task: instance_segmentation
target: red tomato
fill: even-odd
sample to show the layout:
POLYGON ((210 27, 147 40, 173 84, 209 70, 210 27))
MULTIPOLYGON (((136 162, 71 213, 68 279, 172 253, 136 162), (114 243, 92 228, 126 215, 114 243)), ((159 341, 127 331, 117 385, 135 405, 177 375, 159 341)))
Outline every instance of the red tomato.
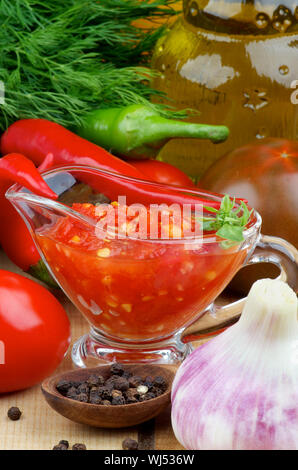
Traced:
POLYGON ((0 269, 0 393, 10 392, 27 388, 33 386, 52 374, 63 358, 70 344, 70 324, 65 311, 56 298, 42 286, 23 276, 0 269))
POLYGON ((193 187, 195 186, 193 182, 186 174, 176 167, 168 163, 156 160, 131 160, 128 162, 132 165, 145 175, 151 181, 166 184, 179 186, 184 187, 193 187))

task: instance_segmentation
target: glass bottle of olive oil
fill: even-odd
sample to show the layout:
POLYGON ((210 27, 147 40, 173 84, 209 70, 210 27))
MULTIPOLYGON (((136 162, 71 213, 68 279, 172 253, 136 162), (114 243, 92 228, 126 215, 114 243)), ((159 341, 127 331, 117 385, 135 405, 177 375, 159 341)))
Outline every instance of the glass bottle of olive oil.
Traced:
POLYGON ((153 59, 153 66, 161 72, 161 76, 155 80, 154 86, 163 91, 178 104, 179 108, 193 108, 201 113, 197 116, 191 117, 189 121, 213 124, 226 124, 230 129, 230 137, 226 142, 215 145, 205 141, 176 139, 169 142, 160 155, 161 159, 172 163, 193 176, 199 177, 209 167, 211 163, 228 151, 252 141, 271 136, 298 140, 298 105, 295 99, 295 86, 298 90, 298 5, 296 0, 183 0, 184 15, 180 17, 166 35, 161 38, 156 47, 153 59))

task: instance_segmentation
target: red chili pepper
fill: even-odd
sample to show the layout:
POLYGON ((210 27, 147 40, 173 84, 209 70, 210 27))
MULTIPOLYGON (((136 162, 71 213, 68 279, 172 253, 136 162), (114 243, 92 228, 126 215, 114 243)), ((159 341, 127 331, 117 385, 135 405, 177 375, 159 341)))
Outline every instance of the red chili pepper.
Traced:
POLYGON ((53 199, 57 199, 57 195, 50 189, 32 162, 21 154, 15 153, 11 153, 0 159, 0 192, 4 194, 9 186, 14 183, 18 183, 35 193, 35 194, 53 199))
POLYGON ((60 125, 53 122, 41 119, 18 120, 10 126, 4 133, 1 138, 1 154, 5 155, 12 152, 17 152, 27 156, 37 166, 42 164, 47 154, 51 153, 53 156, 53 165, 79 164, 83 165, 94 166, 106 170, 132 177, 141 178, 143 174, 131 165, 114 156, 102 148, 78 136, 60 125))
POLYGON ((157 160, 148 159, 146 160, 130 160, 130 164, 131 164, 145 175, 146 178, 159 183, 170 185, 194 188, 195 186, 194 182, 190 179, 188 175, 181 170, 175 166, 166 162, 161 161, 157 160))
MULTIPOLYGON (((50 168, 66 165, 85 165, 111 172, 102 174, 101 179, 87 175, 84 181, 100 192, 104 193, 112 200, 117 200, 119 195, 127 196, 127 204, 140 203, 147 205, 153 203, 159 204, 163 203, 170 204, 174 203, 183 204, 205 204, 219 208, 220 202, 208 201, 208 192, 195 189, 189 194, 189 188, 153 184, 149 181, 144 181, 142 173, 129 164, 117 158, 98 146, 89 142, 57 124, 46 120, 38 119, 19 120, 11 125, 2 136, 0 145, 2 154, 16 152, 24 154, 43 171, 50 168), (129 178, 118 179, 116 173, 124 175, 129 178)), ((42 276, 43 280, 48 280, 48 275, 44 279, 45 271, 36 248, 24 223, 7 201, 3 202, 2 219, 3 234, 0 239, 1 244, 11 260, 20 267, 26 271, 33 266, 37 265, 37 277, 42 276)), ((28 174, 33 171, 31 166, 28 174)), ((12 179, 16 181, 15 174, 12 179)))
MULTIPOLYGON (((50 121, 35 119, 17 121, 8 128, 1 138, 1 151, 2 155, 16 152, 25 154, 32 162, 27 162, 29 174, 33 171, 38 174, 33 164, 40 167, 40 172, 53 166, 78 163, 93 166, 123 174, 136 177, 142 177, 141 173, 131 165, 113 156, 103 149, 81 138, 59 125, 50 121)), ((1 230, 0 242, 8 257, 18 266, 25 271, 31 271, 33 275, 50 284, 53 282, 41 260, 39 253, 24 222, 4 196, 6 191, 11 183, 17 181, 17 167, 13 173, 10 183, 5 179, 2 184, 0 174, 0 206, 1 214, 0 218, 1 230)), ((6 164, 5 159, 1 158, 2 165, 6 164)), ((19 161, 21 170, 23 164, 19 161)), ((25 184, 26 180, 19 182, 25 184)))
MULTIPOLYGON (((25 155, 36 165, 42 165, 42 170, 65 165, 85 165, 139 179, 146 180, 145 175, 131 165, 115 157, 100 147, 80 137, 61 126, 53 122, 41 119, 18 120, 8 128, 1 138, 1 150, 2 154, 10 152, 19 152, 25 155), (47 156, 48 162, 44 161, 47 156)), ((101 178, 100 187, 96 188, 96 179, 88 177, 88 183, 95 189, 99 190, 112 199, 117 199, 118 195, 126 195, 128 203, 137 203, 149 204, 153 202, 158 203, 194 204, 203 203, 219 208, 220 203, 210 201, 204 195, 208 196, 208 192, 203 192, 196 189, 192 190, 193 196, 183 193, 190 188, 175 188, 162 184, 153 186, 149 181, 143 181, 138 184, 129 179, 120 181, 116 176, 106 175, 101 178)))
POLYGON ((16 182, 41 196, 56 199, 57 195, 51 190, 45 182, 32 162, 20 154, 12 153, 0 159, 0 212, 1 216, 0 221, 0 243, 10 259, 22 269, 27 272, 31 266, 39 262, 40 256, 34 244, 31 236, 22 219, 10 203, 5 197, 5 193, 11 184, 16 182))

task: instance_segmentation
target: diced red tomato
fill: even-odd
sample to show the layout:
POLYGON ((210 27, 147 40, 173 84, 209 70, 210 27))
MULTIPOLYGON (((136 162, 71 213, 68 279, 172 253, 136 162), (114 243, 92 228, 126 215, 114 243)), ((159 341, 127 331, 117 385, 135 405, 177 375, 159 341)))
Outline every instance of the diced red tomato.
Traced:
MULTIPOLYGON (((83 313, 90 323, 106 335, 122 340, 141 342, 145 340, 167 337, 193 321, 213 300, 225 287, 242 264, 247 252, 236 247, 222 248, 220 241, 195 245, 186 239, 176 240, 170 236, 169 240, 160 240, 164 227, 161 219, 158 228, 158 240, 145 240, 129 238, 129 224, 134 220, 133 216, 127 219, 127 225, 123 230, 124 238, 98 237, 92 229, 69 217, 61 219, 56 225, 38 232, 37 239, 60 284, 73 302, 83 313)), ((73 209, 97 221, 104 216, 104 206, 95 207, 91 204, 73 204, 73 209)), ((176 231, 173 214, 169 216, 170 234, 176 231)), ((118 217, 119 213, 116 209, 116 232, 121 233, 118 217)), ((148 209, 147 217, 149 222, 151 215, 148 209)), ((111 205, 117 209, 117 202, 111 205)), ((181 228, 183 236, 183 223, 181 228)))

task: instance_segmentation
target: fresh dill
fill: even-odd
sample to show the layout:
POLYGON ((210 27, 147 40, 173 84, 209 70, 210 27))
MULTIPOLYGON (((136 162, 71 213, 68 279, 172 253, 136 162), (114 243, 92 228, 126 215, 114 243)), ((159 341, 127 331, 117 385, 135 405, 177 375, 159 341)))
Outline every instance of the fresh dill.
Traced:
POLYGON ((5 97, 4 104, 0 105, 0 132, 16 120, 24 118, 42 118, 51 120, 70 128, 82 124, 83 116, 95 108, 128 105, 134 103, 142 103, 158 107, 159 111, 174 117, 179 114, 172 113, 171 108, 150 103, 150 97, 160 93, 150 88, 150 81, 156 72, 152 71, 148 66, 151 51, 156 41, 164 31, 162 27, 150 30, 145 30, 134 26, 134 21, 142 18, 151 19, 165 17, 176 13, 171 7, 177 0, 87 0, 5 0, 0 0, 0 78, 5 88, 5 97))

